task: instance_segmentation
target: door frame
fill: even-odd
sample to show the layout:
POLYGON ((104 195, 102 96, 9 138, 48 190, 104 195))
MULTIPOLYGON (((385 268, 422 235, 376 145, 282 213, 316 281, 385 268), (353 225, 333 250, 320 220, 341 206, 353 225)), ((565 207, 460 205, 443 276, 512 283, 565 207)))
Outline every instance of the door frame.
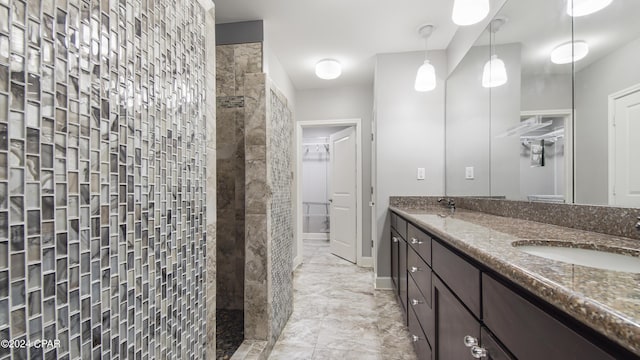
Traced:
POLYGON ((520 116, 565 116, 565 159, 564 163, 565 173, 565 184, 564 188, 565 204, 573 204, 575 200, 575 171, 574 160, 575 150, 574 131, 575 111, 571 109, 552 109, 550 110, 544 110, 522 111, 520 116))
POLYGON ((303 128, 342 126, 355 126, 356 138, 356 214, 356 264, 360 266, 364 266, 362 252, 362 235, 363 231, 362 226, 363 201, 362 192, 363 188, 362 167, 362 122, 360 118, 355 118, 351 119, 312 120, 304 121, 298 121, 296 124, 296 157, 295 202, 296 254, 294 254, 293 269, 303 263, 303 210, 302 202, 303 198, 302 194, 303 184, 302 178, 303 142, 303 128))
POLYGON ((615 102, 619 99, 636 92, 640 91, 640 84, 637 84, 620 91, 613 93, 608 96, 608 154, 609 152, 608 161, 608 204, 612 207, 615 202, 615 197, 614 193, 615 189, 615 182, 616 178, 615 175, 616 147, 615 141, 616 137, 615 130, 615 102))

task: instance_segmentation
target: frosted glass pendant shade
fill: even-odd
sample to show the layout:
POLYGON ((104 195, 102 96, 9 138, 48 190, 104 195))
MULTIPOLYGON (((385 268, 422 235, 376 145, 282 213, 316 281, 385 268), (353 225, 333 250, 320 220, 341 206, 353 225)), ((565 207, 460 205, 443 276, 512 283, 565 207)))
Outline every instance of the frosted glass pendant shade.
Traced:
POLYGON ((326 80, 330 80, 338 78, 341 74, 341 66, 339 62, 335 60, 331 59, 326 59, 319 61, 316 65, 315 72, 318 77, 326 80))
POLYGON ((485 64, 483 72, 482 86, 486 88, 491 88, 500 86, 506 84, 508 80, 506 69, 504 62, 495 55, 492 55, 491 59, 485 64))
POLYGON ((418 70, 416 77, 415 84, 415 90, 419 92, 425 92, 430 91, 435 89, 436 85, 436 77, 434 65, 430 64, 429 60, 425 60, 418 70))
POLYGON ((574 42, 570 42, 564 43, 556 47, 551 53, 551 61, 556 64, 567 64, 572 62, 576 62, 584 58, 588 55, 589 51, 588 44, 584 41, 576 41, 574 42), (571 48, 573 43, 573 49, 571 48))
POLYGON ((490 4, 489 0, 454 0, 452 19, 455 24, 462 26, 474 25, 482 20, 488 15, 490 8, 490 4))
POLYGON ((585 16, 599 11, 611 4, 613 0, 567 0, 567 14, 573 17, 585 16))

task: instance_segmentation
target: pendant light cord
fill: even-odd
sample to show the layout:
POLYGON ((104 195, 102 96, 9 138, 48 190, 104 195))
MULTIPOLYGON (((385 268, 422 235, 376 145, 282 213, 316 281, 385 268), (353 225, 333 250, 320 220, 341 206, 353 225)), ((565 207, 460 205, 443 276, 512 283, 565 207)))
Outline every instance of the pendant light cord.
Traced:
POLYGON ((429 60, 428 53, 428 44, 429 36, 426 36, 425 39, 425 61, 428 61, 429 60))

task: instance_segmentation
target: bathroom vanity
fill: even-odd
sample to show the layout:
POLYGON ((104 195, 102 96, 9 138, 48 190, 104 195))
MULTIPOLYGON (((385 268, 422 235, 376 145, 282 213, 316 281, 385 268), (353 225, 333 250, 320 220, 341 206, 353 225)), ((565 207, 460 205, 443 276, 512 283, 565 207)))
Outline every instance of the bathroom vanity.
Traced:
POLYGON ((435 207, 418 210, 391 206, 391 275, 397 297, 403 309, 412 340, 419 359, 575 359, 640 359, 640 274, 587 267, 536 256, 521 250, 520 246, 550 245, 567 248, 578 247, 616 252, 637 257, 640 253, 640 244, 635 240, 517 219, 496 216, 462 209, 452 215, 447 209, 435 207))

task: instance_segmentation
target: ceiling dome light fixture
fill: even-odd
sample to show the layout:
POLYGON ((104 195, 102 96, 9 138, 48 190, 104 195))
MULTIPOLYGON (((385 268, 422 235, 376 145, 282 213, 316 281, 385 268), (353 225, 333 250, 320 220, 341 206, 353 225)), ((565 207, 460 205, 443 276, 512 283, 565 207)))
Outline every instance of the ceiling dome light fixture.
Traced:
POLYGON ((589 48, 588 44, 584 41, 577 41, 573 42, 569 41, 558 46, 552 50, 551 55, 551 61, 556 64, 567 64, 572 62, 576 62, 586 57, 589 52, 589 48))
POLYGON ((476 24, 481 21, 489 14, 490 8, 490 0, 454 0, 452 19, 456 25, 465 26, 476 24))
POLYGON ((611 4, 613 0, 567 0, 567 14, 573 17, 577 17, 584 16, 597 12, 603 9, 611 4))
POLYGON ((423 25, 418 29, 418 33, 425 39, 425 60, 418 70, 415 81, 414 87, 416 91, 421 92, 426 92, 431 91, 435 89, 437 84, 435 70, 434 66, 430 62, 428 58, 428 39, 431 35, 434 29, 434 25, 423 25))
POLYGON ((506 22, 506 18, 496 18, 490 23, 491 43, 491 58, 485 65, 483 70, 482 85, 485 88, 492 88, 502 86, 508 82, 508 77, 504 61, 500 59, 496 53, 495 46, 495 34, 506 22))
POLYGON ((338 78, 342 74, 341 64, 337 60, 331 59, 324 59, 319 61, 316 65, 315 70, 316 75, 321 79, 330 80, 338 78))

